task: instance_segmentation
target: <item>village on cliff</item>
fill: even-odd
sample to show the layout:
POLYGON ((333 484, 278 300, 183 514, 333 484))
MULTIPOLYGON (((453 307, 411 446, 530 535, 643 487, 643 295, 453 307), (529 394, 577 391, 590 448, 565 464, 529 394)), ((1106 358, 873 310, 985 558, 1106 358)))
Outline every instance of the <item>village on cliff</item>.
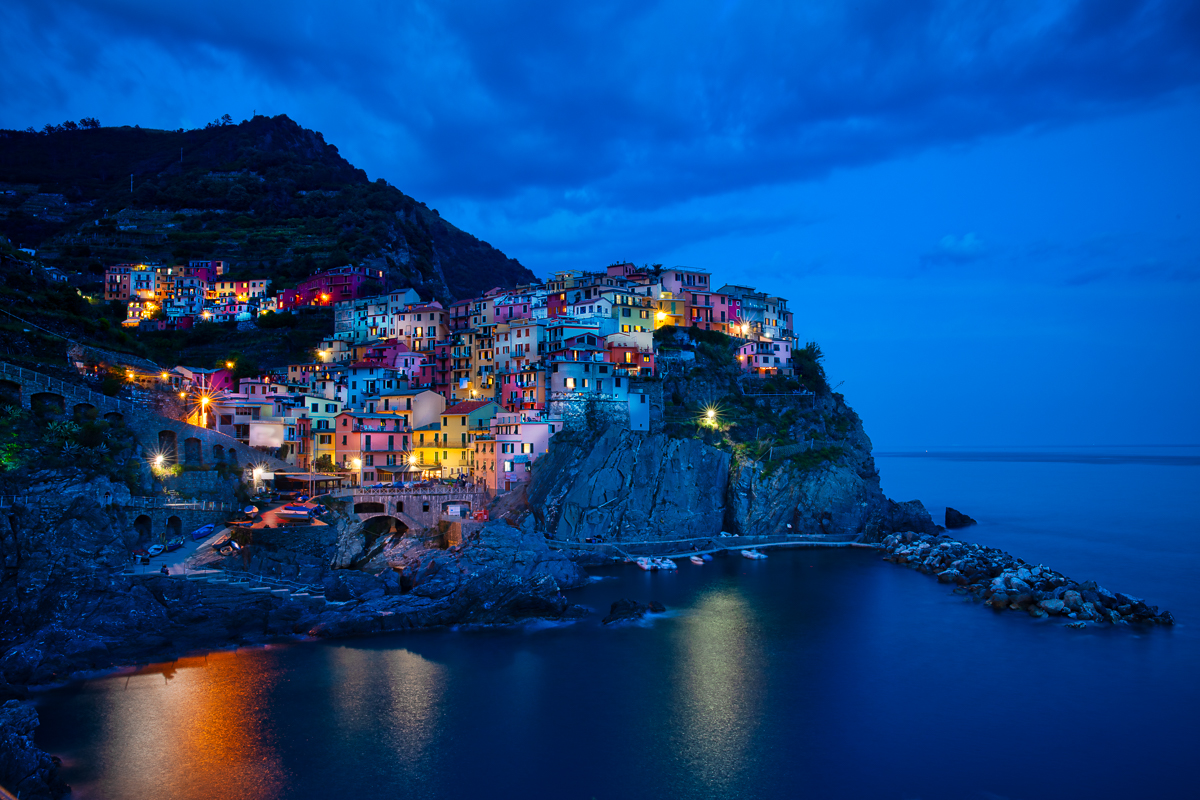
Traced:
MULTIPOLYGON (((248 375, 236 364, 162 366, 88 349, 73 356, 74 368, 87 375, 116 374, 135 392, 171 399, 179 418, 233 437, 244 446, 295 466, 293 478, 329 488, 434 479, 471 483, 494 496, 529 480, 533 462, 547 451, 554 435, 597 408, 636 431, 650 427, 646 387, 668 363, 693 355, 664 334, 682 330, 724 333, 736 339, 738 364, 750 376, 792 376, 793 319, 786 300, 739 284, 715 287, 709 271, 616 263, 601 271, 559 271, 545 283, 495 289, 445 306, 408 288, 386 289, 382 271, 350 265, 317 273, 293 288, 272 293, 270 279, 231 280, 222 261, 193 261, 184 266, 121 264, 106 269, 104 300, 128 304, 127 328, 155 330, 184 329, 205 321, 252 327, 263 314, 302 314, 321 307, 333 308, 333 329, 307 361, 248 375)), ((183 446, 163 441, 154 457, 158 466, 208 461, 190 438, 183 446)))

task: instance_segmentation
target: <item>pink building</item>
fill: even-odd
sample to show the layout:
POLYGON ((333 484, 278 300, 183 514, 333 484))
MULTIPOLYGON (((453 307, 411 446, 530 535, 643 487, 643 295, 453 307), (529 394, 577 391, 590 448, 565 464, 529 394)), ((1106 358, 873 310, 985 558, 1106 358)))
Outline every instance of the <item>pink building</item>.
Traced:
POLYGON ((750 341, 738 348, 737 355, 741 368, 745 371, 761 375, 793 375, 791 342, 787 341, 768 341, 750 341))
POLYGON ((318 273, 298 283, 297 288, 280 291, 278 297, 278 309, 285 310, 308 305, 327 306, 338 302, 357 299, 366 294, 362 290, 365 284, 378 284, 370 287, 373 294, 382 288, 384 279, 383 270, 349 265, 318 273))
POLYGON ((548 418, 543 411, 522 411, 517 413, 501 412, 491 419, 491 437, 476 439, 473 469, 473 479, 488 489, 491 494, 506 492, 531 479, 533 462, 548 450, 552 437, 563 428, 562 420, 548 418))

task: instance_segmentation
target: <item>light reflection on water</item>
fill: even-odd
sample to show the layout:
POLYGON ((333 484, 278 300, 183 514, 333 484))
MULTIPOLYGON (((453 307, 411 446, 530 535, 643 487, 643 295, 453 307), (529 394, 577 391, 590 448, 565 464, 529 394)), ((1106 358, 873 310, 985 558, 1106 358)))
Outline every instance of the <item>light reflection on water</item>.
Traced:
POLYGON ((43 695, 38 743, 68 760, 67 779, 82 789, 76 800, 140 798, 480 798, 803 798, 974 799, 989 798, 1195 798, 1194 722, 1200 711, 1200 613, 1197 467, 1072 464, 1022 465, 893 458, 880 463, 896 494, 957 503, 982 522, 962 535, 1164 602, 1182 622, 1175 630, 1065 630, 1060 623, 986 611, 924 575, 894 566, 863 550, 779 552, 759 563, 734 557, 664 575, 621 566, 599 571, 612 578, 577 590, 571 599, 602 612, 571 626, 486 632, 437 632, 239 652, 164 674, 123 675, 43 695), (598 620, 613 599, 662 600, 671 611, 640 626, 602 626, 598 620))
POLYGON ((234 654, 215 654, 206 659, 189 659, 169 664, 148 666, 129 676, 110 679, 123 686, 123 697, 107 704, 95 757, 100 765, 121 765, 106 777, 104 796, 125 797, 159 797, 167 785, 173 797, 198 798, 217 796, 280 797, 287 781, 271 729, 269 696, 279 672, 273 668, 245 671, 234 654), (180 783, 179 766, 185 763, 192 780, 180 783))
POLYGON ((763 661, 758 627, 753 610, 739 591, 727 583, 699 596, 692 614, 682 620, 682 628, 674 637, 679 649, 679 668, 675 704, 679 718, 678 734, 681 758, 690 778, 706 790, 723 793, 744 782, 752 766, 751 743, 760 724, 763 699, 763 661))

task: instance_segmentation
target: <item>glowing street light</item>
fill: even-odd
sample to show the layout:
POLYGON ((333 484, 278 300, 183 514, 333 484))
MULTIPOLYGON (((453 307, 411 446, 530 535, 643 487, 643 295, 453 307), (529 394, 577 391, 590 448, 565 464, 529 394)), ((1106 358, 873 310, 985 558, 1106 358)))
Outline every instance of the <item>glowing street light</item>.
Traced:
POLYGON ((234 362, 232 361, 226 361, 224 366, 228 369, 233 369, 234 367, 234 362))
POLYGON ((163 454, 155 455, 154 462, 156 468, 161 468, 165 460, 163 454))
POLYGON ((715 420, 716 414, 715 409, 709 408, 706 412, 706 416, 707 420, 711 423, 715 420))
POLYGON ((416 465, 418 461, 418 456, 415 454, 410 454, 408 458, 410 465, 416 465))

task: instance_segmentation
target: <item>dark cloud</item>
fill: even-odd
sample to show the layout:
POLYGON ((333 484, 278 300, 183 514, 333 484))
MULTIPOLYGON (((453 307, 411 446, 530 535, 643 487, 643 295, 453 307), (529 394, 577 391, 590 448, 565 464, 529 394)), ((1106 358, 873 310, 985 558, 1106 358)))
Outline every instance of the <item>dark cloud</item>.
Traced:
MULTIPOLYGON (((508 199, 533 190, 558 194, 560 207, 583 213, 598 207, 657 208, 691 197, 821 176, 836 168, 876 162, 927 147, 1062 123, 1152 102, 1200 80, 1200 9, 1195 2, 1086 1, 1071 3, 866 2, 814 4, 710 2, 640 3, 483 2, 428 5, 411 3, 213 2, 191 6, 147 2, 57 3, 11 0, 0 13, 9 112, 37 108, 38 98, 55 106, 89 103, 91 113, 113 95, 157 94, 159 111, 203 122, 228 109, 190 105, 213 102, 213 91, 181 96, 176 76, 202 74, 226 93, 229 105, 253 106, 299 98, 294 115, 309 126, 337 130, 343 151, 362 154, 415 194, 483 200, 508 199)), ((3 120, 9 125, 49 122, 48 118, 3 120)))

